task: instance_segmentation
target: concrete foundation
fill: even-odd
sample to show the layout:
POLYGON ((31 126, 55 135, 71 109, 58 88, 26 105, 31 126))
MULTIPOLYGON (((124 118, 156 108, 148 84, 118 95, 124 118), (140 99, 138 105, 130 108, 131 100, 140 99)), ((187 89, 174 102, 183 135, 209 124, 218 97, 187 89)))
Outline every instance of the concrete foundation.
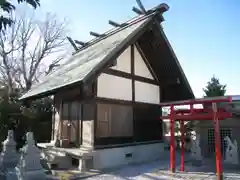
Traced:
POLYGON ((83 171, 90 169, 105 169, 112 168, 124 165, 144 162, 156 160, 164 157, 164 142, 155 142, 157 143, 148 144, 136 145, 121 147, 104 149, 94 150, 84 150, 80 148, 79 149, 75 148, 74 149, 64 148, 53 148, 55 147, 41 148, 47 156, 44 157, 46 158, 51 151, 51 159, 48 159, 49 163, 56 164, 60 168, 71 168, 72 165, 70 163, 72 160, 72 158, 79 159, 79 169, 83 171))
POLYGON ((160 142, 162 143, 158 143, 139 145, 131 146, 115 148, 104 149, 102 150, 98 150, 94 152, 94 159, 93 163, 94 169, 100 169, 111 168, 124 165, 129 164, 144 162, 155 160, 164 157, 164 143, 160 142))

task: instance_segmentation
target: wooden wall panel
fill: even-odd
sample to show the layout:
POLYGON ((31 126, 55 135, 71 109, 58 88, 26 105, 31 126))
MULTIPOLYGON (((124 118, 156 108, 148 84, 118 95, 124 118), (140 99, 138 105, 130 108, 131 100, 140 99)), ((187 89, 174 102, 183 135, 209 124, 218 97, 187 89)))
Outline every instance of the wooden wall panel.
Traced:
POLYGON ((116 60, 116 65, 111 67, 111 69, 113 69, 125 72, 130 73, 131 70, 130 65, 130 47, 128 47, 116 60))
POLYGON ((133 122, 132 107, 130 106, 119 105, 105 104, 98 104, 97 109, 98 109, 97 114, 97 122, 96 137, 132 137, 133 135, 133 122))
POLYGON ((134 66, 135 64, 134 70, 134 74, 139 76, 154 80, 154 78, 151 73, 143 59, 143 58, 136 47, 135 45, 134 48, 134 66))
POLYGON ((97 92, 97 96, 100 97, 112 99, 116 99, 132 101, 132 83, 130 79, 119 77, 112 75, 110 75, 103 73, 98 77, 97 92))
POLYGON ((138 81, 135 81, 135 101, 137 102, 141 102, 153 104, 159 104, 160 102, 160 91, 159 86, 142 82, 138 81))

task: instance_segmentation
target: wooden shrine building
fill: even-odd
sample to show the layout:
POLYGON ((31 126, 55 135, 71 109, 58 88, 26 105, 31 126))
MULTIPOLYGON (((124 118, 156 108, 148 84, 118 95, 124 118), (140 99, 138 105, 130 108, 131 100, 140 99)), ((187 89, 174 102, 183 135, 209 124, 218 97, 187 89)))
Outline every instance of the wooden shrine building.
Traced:
POLYGON ((58 152, 52 159, 57 164, 62 167, 64 163, 70 162, 67 157, 79 158, 80 162, 82 157, 91 155, 94 168, 106 168, 134 162, 145 161, 161 157, 163 151, 162 130, 162 123, 159 119, 161 112, 160 102, 175 101, 195 98, 182 69, 164 32, 161 23, 164 19, 162 15, 169 7, 165 4, 160 4, 159 6, 144 12, 136 8, 134 10, 139 16, 121 24, 110 21, 109 22, 114 28, 102 34, 91 32, 95 38, 88 42, 73 41, 69 38, 75 50, 71 58, 57 69, 32 87, 29 91, 19 99, 28 101, 48 96, 54 96, 54 108, 52 142, 47 145, 38 145, 43 148, 48 147, 47 150, 51 149, 51 153, 58 152))

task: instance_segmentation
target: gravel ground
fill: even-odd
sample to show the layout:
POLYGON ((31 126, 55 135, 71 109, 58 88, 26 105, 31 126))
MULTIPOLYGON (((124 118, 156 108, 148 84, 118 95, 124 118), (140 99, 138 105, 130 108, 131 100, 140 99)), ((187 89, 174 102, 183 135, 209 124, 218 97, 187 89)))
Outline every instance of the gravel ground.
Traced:
MULTIPOLYGON (((144 164, 138 165, 129 165, 115 171, 87 178, 85 179, 90 180, 145 180, 186 180, 184 179, 193 180, 216 180, 215 171, 215 167, 214 163, 207 162, 206 160, 204 164, 196 166, 189 162, 189 157, 186 157, 187 162, 185 164, 185 172, 180 172, 178 171, 174 174, 169 171, 169 160, 167 156, 166 159, 144 164)), ((235 180, 240 180, 240 170, 237 171, 233 169, 229 169, 225 168, 224 179, 235 180)), ((177 169, 179 169, 180 162, 179 155, 177 155, 176 163, 177 165, 177 169)))

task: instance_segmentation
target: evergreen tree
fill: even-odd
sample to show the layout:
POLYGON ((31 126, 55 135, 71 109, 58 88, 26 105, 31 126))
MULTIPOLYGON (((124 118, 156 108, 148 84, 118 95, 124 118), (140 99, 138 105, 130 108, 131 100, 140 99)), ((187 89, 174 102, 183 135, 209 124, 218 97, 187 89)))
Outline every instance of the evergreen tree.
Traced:
POLYGON ((204 96, 207 97, 222 96, 224 96, 226 92, 226 85, 222 85, 219 81, 219 79, 214 76, 213 76, 209 82, 208 82, 206 87, 204 88, 203 89, 203 90, 205 94, 204 96))

